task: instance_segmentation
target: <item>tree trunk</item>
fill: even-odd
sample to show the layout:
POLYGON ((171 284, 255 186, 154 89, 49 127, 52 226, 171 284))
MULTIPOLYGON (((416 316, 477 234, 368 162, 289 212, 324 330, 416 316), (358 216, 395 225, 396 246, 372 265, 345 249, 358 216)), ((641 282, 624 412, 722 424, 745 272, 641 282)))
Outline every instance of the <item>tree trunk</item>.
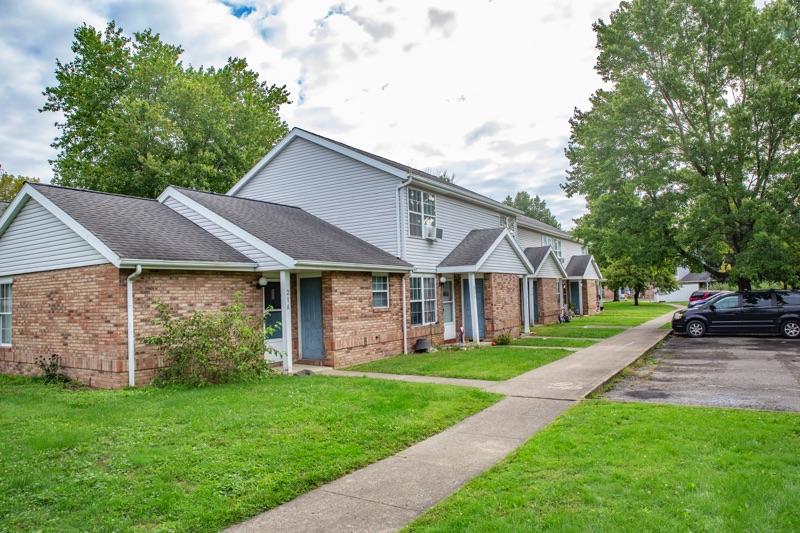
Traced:
POLYGON ((613 292, 614 296, 613 297, 613 302, 618 302, 620 301, 619 294, 619 289, 615 289, 613 292))
POLYGON ((744 279, 740 278, 738 281, 738 289, 741 291, 747 290, 751 290, 752 285, 751 284, 751 280, 749 279, 744 279))
POLYGON ((634 290, 634 306, 638 306, 639 304, 639 296, 640 294, 639 290, 634 290))

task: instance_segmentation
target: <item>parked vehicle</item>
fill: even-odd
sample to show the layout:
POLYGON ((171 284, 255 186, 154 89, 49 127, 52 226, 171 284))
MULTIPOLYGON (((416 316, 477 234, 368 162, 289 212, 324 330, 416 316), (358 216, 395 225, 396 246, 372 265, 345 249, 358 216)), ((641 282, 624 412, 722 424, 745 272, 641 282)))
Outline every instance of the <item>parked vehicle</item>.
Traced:
POLYGON ((689 298, 689 303, 691 304, 695 302, 708 299, 716 295, 722 293, 726 291, 714 290, 700 290, 692 293, 689 298))
POLYGON ((721 293, 708 299, 705 303, 694 308, 677 311, 673 316, 672 323, 673 330, 678 333, 685 333, 691 337, 701 337, 708 333, 769 332, 777 332, 788 338, 795 339, 800 338, 800 290, 772 290, 762 291, 745 291, 721 293))

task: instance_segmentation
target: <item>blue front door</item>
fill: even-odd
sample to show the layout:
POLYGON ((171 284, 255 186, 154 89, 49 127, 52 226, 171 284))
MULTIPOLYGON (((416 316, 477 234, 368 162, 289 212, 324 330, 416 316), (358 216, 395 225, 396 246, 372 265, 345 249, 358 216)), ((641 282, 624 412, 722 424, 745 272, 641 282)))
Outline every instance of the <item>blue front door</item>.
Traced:
POLYGON ((571 291, 570 299, 573 306, 573 312, 576 314, 582 314, 582 308, 580 300, 580 295, 581 291, 580 282, 570 282, 570 293, 571 291))
POLYGON ((323 344, 322 311, 322 293, 321 278, 300 278, 300 301, 301 351, 301 359, 321 360, 324 358, 323 344))
MULTIPOLYGON (((481 278, 475 278, 475 284, 477 304, 477 312, 480 338, 485 338, 484 292, 484 280, 481 278)), ((464 321, 465 333, 465 340, 470 340, 473 338, 472 327, 472 308, 470 300, 469 280, 464 278, 463 283, 464 305, 464 311, 465 317, 464 321)))

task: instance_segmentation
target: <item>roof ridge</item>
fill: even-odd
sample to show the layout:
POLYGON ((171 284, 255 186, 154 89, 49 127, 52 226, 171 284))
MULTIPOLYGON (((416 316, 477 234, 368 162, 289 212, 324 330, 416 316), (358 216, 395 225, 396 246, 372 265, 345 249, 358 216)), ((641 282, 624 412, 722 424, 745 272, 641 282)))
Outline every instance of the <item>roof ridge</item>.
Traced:
POLYGON ((116 197, 154 202, 158 203, 157 199, 146 198, 132 195, 128 195, 103 191, 99 191, 91 189, 86 189, 74 187, 70 187, 48 183, 37 183, 25 182, 35 187, 43 187, 80 192, 90 193, 116 197))

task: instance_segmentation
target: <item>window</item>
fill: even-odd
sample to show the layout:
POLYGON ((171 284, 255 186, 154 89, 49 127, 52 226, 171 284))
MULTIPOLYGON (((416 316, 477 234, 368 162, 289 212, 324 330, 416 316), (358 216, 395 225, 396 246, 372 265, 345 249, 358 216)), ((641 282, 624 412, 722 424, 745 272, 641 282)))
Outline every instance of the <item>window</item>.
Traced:
POLYGON ((372 274, 372 306, 375 308, 389 308, 389 299, 388 274, 372 274))
POLYGON ((545 246, 550 245, 553 249, 556 255, 559 259, 563 261, 562 250, 562 239, 556 239, 546 236, 542 236, 542 244, 545 246))
POLYGON ((408 189, 409 215, 409 235, 423 238, 423 226, 429 226, 436 227, 435 195, 415 189, 408 189))
POLYGON ((770 293, 745 293, 742 297, 744 307, 772 307, 772 298, 770 293))
POLYGON ((10 345, 12 341, 12 286, 11 282, 2 282, 0 285, 0 344, 5 345, 10 345))
POLYGON ((282 330, 280 325, 282 318, 282 306, 280 282, 274 281, 269 281, 264 288, 264 321, 265 327, 270 327, 274 328, 272 335, 269 336, 270 339, 279 339, 283 337, 282 330))
POLYGON ((776 292, 777 302, 779 306, 788 305, 800 305, 800 293, 796 292, 776 292))
POLYGON ((739 308, 739 299, 738 295, 731 295, 733 296, 724 297, 712 303, 716 309, 739 308))
POLYGON ((437 319, 436 314, 436 278, 433 276, 426 276, 422 277, 412 277, 410 286, 411 292, 410 302, 411 304, 411 325, 423 325, 436 323, 437 319))
POLYGON ((516 232, 516 219, 502 215, 500 215, 500 226, 507 228, 513 236, 516 232))

